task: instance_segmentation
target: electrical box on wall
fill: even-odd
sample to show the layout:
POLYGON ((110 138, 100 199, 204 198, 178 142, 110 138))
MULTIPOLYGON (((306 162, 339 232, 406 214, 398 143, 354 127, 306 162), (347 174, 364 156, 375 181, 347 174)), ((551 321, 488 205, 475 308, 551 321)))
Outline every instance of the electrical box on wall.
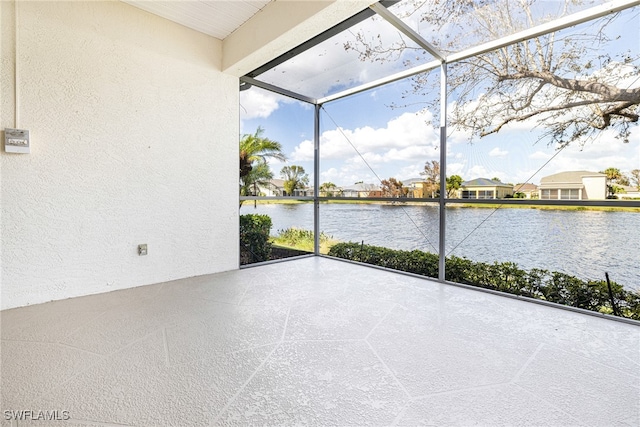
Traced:
POLYGON ((30 147, 29 130, 5 128, 5 137, 4 142, 5 152, 10 153, 21 153, 26 154, 30 153, 30 147))

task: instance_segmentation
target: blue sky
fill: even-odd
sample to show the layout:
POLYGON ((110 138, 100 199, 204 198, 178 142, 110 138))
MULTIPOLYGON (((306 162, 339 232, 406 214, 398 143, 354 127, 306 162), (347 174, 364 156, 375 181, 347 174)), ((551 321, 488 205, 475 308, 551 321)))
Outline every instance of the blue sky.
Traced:
MULTIPOLYGON (((379 179, 394 177, 401 180, 418 177, 426 161, 439 159, 439 130, 432 125, 433 113, 424 109, 424 100, 432 95, 402 97, 412 82, 408 79, 323 105, 321 119, 321 154, 320 183, 330 181, 340 186, 348 186, 358 181, 377 184, 379 179), (391 104, 408 104, 402 108, 390 108, 391 104), (373 171, 364 162, 353 146, 359 151, 373 171)), ((538 184, 541 177, 562 171, 573 170, 599 171, 613 166, 625 172, 640 168, 640 128, 633 127, 629 144, 618 140, 611 131, 604 131, 597 140, 572 144, 559 153, 543 141, 538 141, 541 130, 536 128, 533 120, 506 126, 498 134, 469 142, 469 136, 459 132, 451 132, 448 139, 447 175, 457 174, 466 179, 499 177, 503 182, 519 183, 527 181, 538 184), (554 154, 558 154, 542 170, 536 173, 554 154)), ((254 87, 241 93, 241 133, 254 133, 258 126, 264 127, 266 136, 282 143, 289 164, 303 165, 313 183, 313 107, 254 87)), ((334 82, 348 82, 352 85, 372 80, 383 72, 389 74, 394 71, 391 64, 372 64, 360 61, 342 49, 340 41, 324 47, 318 60, 330 64, 326 76, 334 82), (348 70, 350 74, 341 80, 339 76, 348 70), (330 66, 341 72, 331 73, 330 66)), ((295 81, 294 86, 299 90, 304 87, 315 96, 326 91, 328 87, 322 73, 314 73, 306 57, 265 77, 286 82, 281 76, 311 76, 308 80, 295 81)), ((632 50, 637 59, 640 49, 637 37, 619 41, 619 47, 632 50)), ((274 160, 270 165, 276 179, 283 164, 274 160)), ((637 87, 640 83, 637 79, 628 83, 637 87)), ((343 39, 354 36, 344 33, 343 39)))

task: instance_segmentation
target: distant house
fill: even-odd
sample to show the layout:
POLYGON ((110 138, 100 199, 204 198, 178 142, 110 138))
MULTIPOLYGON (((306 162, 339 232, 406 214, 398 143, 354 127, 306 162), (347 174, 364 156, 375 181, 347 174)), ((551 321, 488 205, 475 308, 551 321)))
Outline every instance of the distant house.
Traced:
POLYGON ((463 182, 461 186, 461 199, 501 199, 513 195, 514 189, 512 184, 507 184, 497 181, 485 178, 479 178, 469 181, 463 182))
POLYGON ((406 188, 407 192, 407 197, 412 198, 428 198, 432 196, 432 190, 431 192, 432 184, 428 183, 421 178, 412 178, 403 181, 403 188, 406 188))
POLYGON ((540 199, 547 200, 599 200, 606 199, 607 193, 607 178, 605 174, 587 171, 567 171, 548 176, 542 178, 539 188, 540 195, 540 199))
POLYGON ((619 199, 628 199, 626 200, 640 199, 640 190, 638 187, 632 186, 618 186, 621 187, 623 191, 620 193, 616 193, 615 196, 619 199))
POLYGON ((293 193, 293 196, 302 197, 313 197, 314 195, 314 187, 307 187, 305 188, 295 189, 293 193))
POLYGON ((368 184, 358 183, 350 186, 344 187, 342 196, 347 197, 382 197, 382 191, 380 187, 373 184, 368 184))
POLYGON ((538 186, 534 184, 528 183, 520 183, 513 186, 513 193, 523 193, 526 199, 535 199, 539 197, 538 186))
POLYGON ((267 197, 282 196, 286 195, 284 188, 284 180, 280 179, 271 179, 267 184, 258 186, 258 190, 260 194, 267 197))
POLYGON ((289 194, 285 191, 284 184, 285 180, 281 179, 272 179, 264 185, 259 185, 258 188, 259 195, 270 197, 292 196, 296 197, 313 196, 314 194, 314 187, 308 187, 301 189, 296 189, 293 194, 289 194))

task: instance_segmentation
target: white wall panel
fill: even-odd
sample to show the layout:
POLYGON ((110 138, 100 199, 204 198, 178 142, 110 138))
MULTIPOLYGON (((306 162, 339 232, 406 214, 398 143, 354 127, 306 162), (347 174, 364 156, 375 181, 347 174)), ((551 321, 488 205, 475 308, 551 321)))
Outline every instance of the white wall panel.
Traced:
POLYGON ((238 258, 238 208, 237 203, 238 80, 221 72, 221 41, 119 2, 18 2, 16 15, 13 2, 0 2, 2 17, 2 94, 1 127, 19 127, 31 130, 31 154, 0 153, 2 217, 1 309, 90 294, 237 268, 238 258), (14 51, 17 46, 18 123, 14 123, 14 51), (148 256, 137 256, 137 244, 148 243, 148 256))

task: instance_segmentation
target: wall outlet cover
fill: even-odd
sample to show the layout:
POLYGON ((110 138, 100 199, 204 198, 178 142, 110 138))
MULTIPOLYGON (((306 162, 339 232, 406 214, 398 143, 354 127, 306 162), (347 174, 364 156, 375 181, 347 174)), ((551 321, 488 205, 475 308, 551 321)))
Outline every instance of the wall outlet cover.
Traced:
POLYGON ((138 254, 141 256, 147 255, 147 244, 142 244, 138 245, 138 254))

